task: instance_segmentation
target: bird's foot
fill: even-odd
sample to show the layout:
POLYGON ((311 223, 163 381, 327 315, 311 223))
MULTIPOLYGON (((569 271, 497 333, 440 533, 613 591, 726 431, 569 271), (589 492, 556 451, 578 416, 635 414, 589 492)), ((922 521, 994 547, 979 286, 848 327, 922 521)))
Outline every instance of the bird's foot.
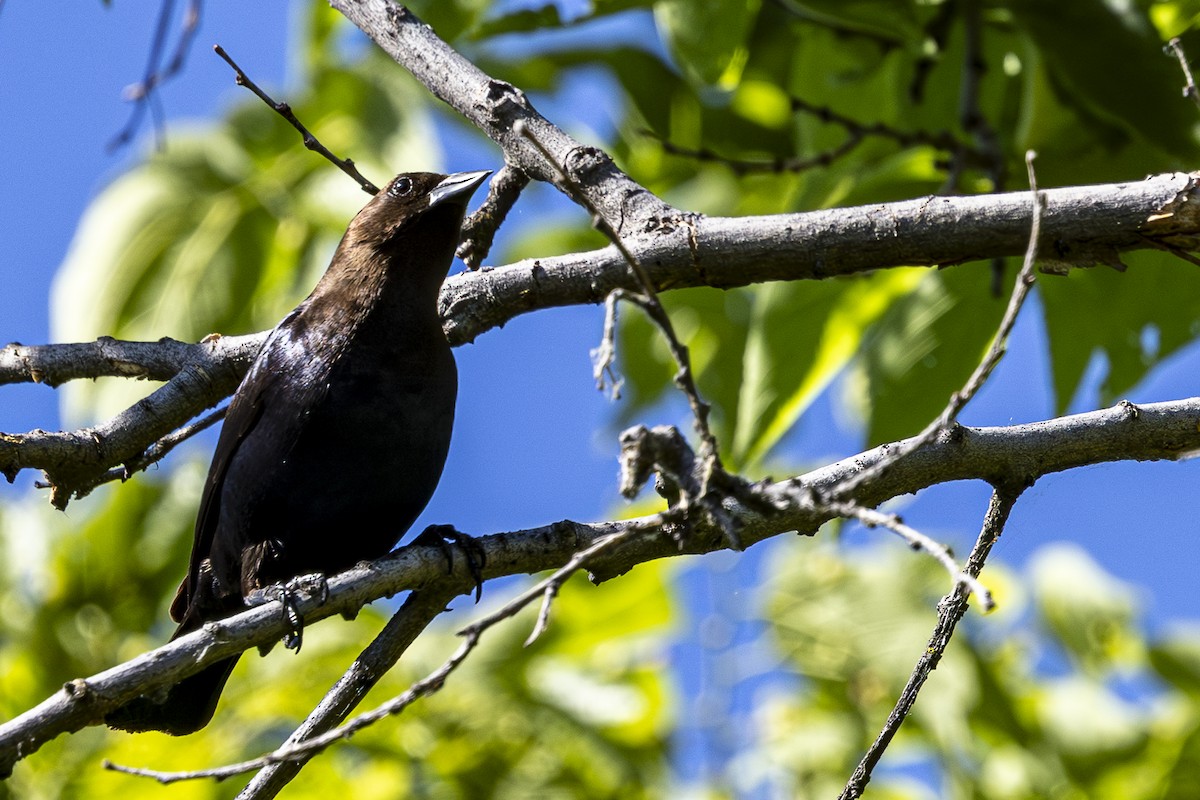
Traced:
POLYGON ((317 572, 298 576, 288 581, 285 585, 288 591, 296 593, 302 593, 322 604, 328 601, 330 594, 327 575, 317 572))
POLYGON ((281 604, 283 619, 288 631, 284 636, 282 642, 285 648, 298 652, 302 647, 304 619, 297 605, 298 594, 317 599, 320 603, 326 602, 330 594, 326 575, 319 573, 311 573, 293 578, 285 582, 273 584, 254 591, 247 598, 247 604, 254 604, 268 600, 279 600, 281 604))
POLYGON ((453 574, 454 565, 452 545, 457 545, 463 552, 467 562, 468 569, 475 583, 475 599, 478 604, 481 597, 483 582, 483 569, 486 565, 486 553, 477 539, 459 531, 450 525, 430 525, 413 540, 412 544, 416 545, 438 547, 447 560, 448 573, 453 574))

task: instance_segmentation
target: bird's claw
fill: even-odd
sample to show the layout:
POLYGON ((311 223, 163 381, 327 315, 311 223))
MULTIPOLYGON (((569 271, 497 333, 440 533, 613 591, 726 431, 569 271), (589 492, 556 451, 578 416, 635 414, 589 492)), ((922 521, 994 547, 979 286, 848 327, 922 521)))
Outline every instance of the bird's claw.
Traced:
POLYGON ((412 541, 416 545, 437 547, 446 558, 448 574, 453 574, 454 565, 452 545, 458 545, 464 553, 470 574, 475 583, 475 600, 477 604, 481 598, 483 582, 483 570, 486 565, 486 553, 479 541, 470 535, 461 532, 450 525, 441 524, 429 526, 412 541))
POLYGON ((289 631, 283 637, 283 646, 298 653, 302 647, 304 619, 296 603, 296 595, 302 593, 315 598, 321 603, 327 602, 329 594, 327 577, 319 572, 295 577, 284 583, 276 584, 274 588, 281 603, 284 621, 289 631))
POLYGON ((327 576, 319 572, 297 576, 286 583, 287 590, 294 592, 301 592, 312 598, 316 599, 318 603, 323 604, 328 601, 330 594, 327 576))

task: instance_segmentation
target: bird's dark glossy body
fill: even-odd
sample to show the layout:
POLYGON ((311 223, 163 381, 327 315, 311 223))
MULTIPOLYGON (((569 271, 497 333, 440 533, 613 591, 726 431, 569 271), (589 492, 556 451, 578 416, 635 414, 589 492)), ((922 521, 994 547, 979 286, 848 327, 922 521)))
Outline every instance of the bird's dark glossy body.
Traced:
MULTIPOLYGON (((423 509, 438 483, 449 446, 457 387, 456 367, 437 314, 437 292, 453 258, 466 201, 488 173, 399 175, 353 219, 326 273, 310 296, 274 329, 230 404, 205 487, 197 523, 190 568, 170 610, 181 634, 240 609, 246 594, 301 574, 316 572, 332 574, 389 552, 423 509)), ((109 715, 108 724, 125 729, 189 733, 207 724, 235 658, 176 683, 163 698, 141 697, 109 715)))

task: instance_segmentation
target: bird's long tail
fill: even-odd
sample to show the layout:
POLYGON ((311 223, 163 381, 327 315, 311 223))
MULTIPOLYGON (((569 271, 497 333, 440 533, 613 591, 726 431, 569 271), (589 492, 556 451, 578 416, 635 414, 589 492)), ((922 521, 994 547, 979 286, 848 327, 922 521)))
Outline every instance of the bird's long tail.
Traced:
MULTIPOLYGON (((173 735, 186 735, 202 729, 211 719, 225 684, 241 654, 218 662, 156 693, 139 696, 105 716, 105 723, 111 727, 131 732, 159 731, 173 735)), ((200 622, 186 618, 171 638, 175 639, 199 627, 200 622)))

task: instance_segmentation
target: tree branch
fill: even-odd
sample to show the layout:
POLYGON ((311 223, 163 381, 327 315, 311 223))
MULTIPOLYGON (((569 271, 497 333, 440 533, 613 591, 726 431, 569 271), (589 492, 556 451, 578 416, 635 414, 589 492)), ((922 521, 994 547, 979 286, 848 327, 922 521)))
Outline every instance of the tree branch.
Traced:
MULTIPOLYGON (((914 705, 921 689, 929 676, 939 663, 959 622, 968 608, 969 592, 965 583, 959 583, 938 604, 938 621, 928 643, 883 728, 852 774, 838 800, 854 800, 862 795, 875 767, 914 705)), ((981 530, 962 575, 970 579, 978 578, 993 545, 1002 533, 1012 509, 1025 487, 995 489, 991 498, 981 530)))
MULTIPOLYGON (((330 690, 302 724, 289 736, 280 749, 289 748, 328 731, 340 724, 361 701, 372 687, 389 671, 418 636, 461 590, 460 586, 435 585, 412 593, 383 629, 330 690)), ((295 760, 276 762, 262 768, 238 796, 238 800, 259 800, 275 797, 299 772, 309 758, 299 758, 295 760)))
MULTIPOLYGON (((1020 256, 1026 251, 1032 211, 1027 191, 991 195, 956 197, 932 196, 899 202, 780 215, 732 218, 692 215, 623 240, 659 290, 700 286, 727 288, 774 280, 820 279, 900 266, 944 266, 1002 256, 1020 256)), ((1051 271, 1102 264, 1121 268, 1121 252, 1154 247, 1157 240, 1188 251, 1200 243, 1200 173, 1168 173, 1136 182, 1040 190, 1045 199, 1038 244, 1039 264, 1051 271)), ((638 289, 621 254, 611 246, 601 250, 520 261, 507 266, 451 276, 443 286, 440 303, 444 326, 452 343, 464 343, 522 313, 549 307, 602 302, 613 288, 638 289)))
MULTIPOLYGON (((866 507, 943 482, 976 479, 1015 491, 1047 474, 1092 464, 1122 460, 1179 460, 1200 452, 1200 397, 1138 406, 1123 401, 1112 408, 1024 425, 981 428, 954 427, 923 448, 900 459, 885 472, 858 488, 855 501, 866 507)), ((169 684, 216 661, 255 646, 268 644, 288 632, 276 601, 216 623, 88 679, 73 681, 46 701, 0 727, 0 776, 55 736, 100 722, 106 712, 138 695, 169 684)), ((484 579, 560 568, 600 538, 634 529, 651 532, 629 538, 587 563, 593 582, 603 582, 653 559, 725 549, 722 531, 698 519, 693 535, 679 542, 657 530, 678 521, 676 512, 671 511, 630 520, 590 523, 564 521, 537 528, 479 538, 487 558, 484 579)), ((753 511, 731 499, 725 502, 730 515, 737 520, 744 547, 791 530, 811 536, 833 513, 812 499, 882 459, 904 442, 885 445, 785 481, 755 484, 756 508, 773 507, 774 512, 753 511)), ((435 584, 462 594, 475 585, 464 564, 456 560, 452 576, 446 577, 444 556, 438 547, 406 547, 389 557, 330 579, 328 601, 301 597, 296 607, 311 623, 334 614, 352 613, 372 599, 435 584)))
MULTIPOLYGON (((578 142, 538 113, 519 89, 488 75, 450 47, 410 11, 387 0, 332 0, 332 4, 432 93, 452 107, 502 148, 507 163, 572 195, 559 176, 560 165, 599 214, 610 220, 635 260, 645 265, 656 290, 708 285, 726 289, 771 280, 817 279, 898 266, 943 266, 1025 253, 1031 217, 1025 193, 964 197, 928 197, 903 202, 762 217, 722 218, 675 210, 619 170, 604 152, 578 142), (518 120, 546 150, 548 158, 516 131, 518 120)), ((1055 270, 1100 264, 1122 268, 1119 253, 1167 242, 1185 251, 1200 242, 1200 198, 1193 197, 1200 174, 1172 173, 1138 182, 1048 190, 1039 249, 1043 266, 1055 270)), ((521 261, 506 267, 451 276, 442 289, 441 310, 451 343, 464 343, 522 313, 546 307, 601 302, 614 288, 637 289, 618 250, 610 246, 600 251, 521 261)))
MULTIPOLYGON (((904 265, 940 265, 1025 252, 1032 213, 1027 191, 974 197, 930 197, 887 204, 773 216, 737 218, 689 217, 685 226, 667 225, 623 243, 659 290, 707 285, 724 288, 771 280, 818 279, 904 265)), ((101 339, 94 343, 34 346, 10 345, 0 350, 0 383, 31 381, 55 385, 69 379, 107 375, 161 379, 172 376, 171 382, 119 416, 97 427, 68 433, 0 434, 0 473, 12 480, 22 468, 42 469, 55 489, 51 501, 62 508, 78 487, 92 486, 105 471, 136 458, 155 442, 234 391, 267 334, 217 338, 194 346, 177 342, 139 343, 101 339)), ((1179 251, 1200 243, 1200 173, 1169 173, 1137 182, 1044 190, 1038 253, 1042 265, 1118 263, 1120 251, 1167 245, 1179 251)), ((455 345, 464 343, 522 313, 550 307, 602 302, 614 288, 638 289, 623 256, 612 246, 597 251, 518 262, 505 267, 453 275, 443 284, 440 307, 447 336, 455 345)))
POLYGON ((160 344, 161 349, 140 365, 129 361, 130 356, 150 351, 155 345, 102 340, 90 345, 63 345, 28 348, 12 344, 0 353, 0 369, 10 361, 9 376, 24 374, 28 380, 64 380, 82 374, 81 363, 97 368, 95 373, 146 376, 171 362, 177 371, 163 386, 113 418, 95 426, 68 432, 33 431, 25 434, 0 433, 0 472, 11 482, 22 468, 42 469, 51 488, 51 502, 62 510, 73 496, 80 496, 103 480, 106 472, 115 466, 137 463, 155 443, 177 430, 202 411, 218 403, 235 390, 265 338, 265 334, 236 337, 210 337, 197 345, 183 345, 170 339, 160 344))
POLYGON ((560 165, 571 179, 584 187, 584 195, 605 218, 616 221, 617 232, 624 240, 636 232, 636 226, 653 217, 671 216, 675 210, 624 174, 602 150, 579 143, 536 111, 522 90, 486 74, 451 47, 409 10, 388 0, 331 0, 331 5, 376 42, 393 59, 415 76, 432 94, 455 109, 504 150, 506 162, 533 178, 554 184, 571 196, 560 182, 555 165, 560 165), (514 130, 519 120, 546 149, 552 162, 514 130))

